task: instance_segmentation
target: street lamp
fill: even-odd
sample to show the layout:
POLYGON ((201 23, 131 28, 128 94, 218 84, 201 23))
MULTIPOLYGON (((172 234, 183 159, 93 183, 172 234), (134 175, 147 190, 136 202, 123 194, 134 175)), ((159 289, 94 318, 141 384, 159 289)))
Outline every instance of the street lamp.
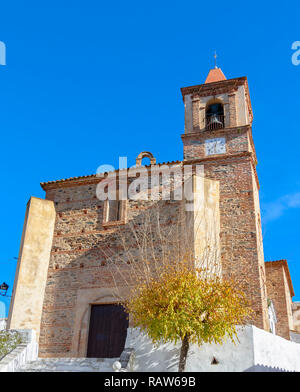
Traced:
POLYGON ((5 296, 6 296, 7 292, 7 291, 9 287, 4 281, 0 286, 0 295, 5 296))

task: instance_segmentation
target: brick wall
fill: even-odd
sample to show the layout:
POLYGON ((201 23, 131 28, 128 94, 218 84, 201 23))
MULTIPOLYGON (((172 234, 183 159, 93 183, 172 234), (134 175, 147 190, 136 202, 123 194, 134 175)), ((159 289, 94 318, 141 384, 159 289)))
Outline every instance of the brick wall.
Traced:
MULTIPOLYGON (((56 185, 47 191, 47 198, 54 201, 57 214, 41 324, 40 356, 64 356, 79 355, 74 343, 74 325, 79 324, 76 320, 76 305, 80 299, 77 294, 86 290, 112 288, 111 272, 105 261, 110 250, 119 251, 116 247, 116 227, 103 227, 103 203, 96 198, 96 184, 82 184, 70 187, 56 185)), ((228 148, 232 153, 225 156, 184 162, 203 163, 206 177, 220 182, 220 235, 222 267, 224 275, 238 280, 246 292, 254 310, 253 323, 258 327, 268 329, 267 304, 263 285, 264 273, 261 257, 261 236, 259 222, 259 206, 257 202, 257 187, 253 157, 254 153, 249 152, 249 129, 245 128, 241 130, 235 129, 228 135, 228 148)), ((149 207, 148 202, 127 201, 127 219, 139 219, 143 210, 149 207)), ((178 204, 164 201, 162 206, 166 222, 173 223, 178 215, 178 204)), ((194 157, 203 157, 203 145, 204 135, 199 135, 200 144, 189 143, 190 139, 184 140, 185 155, 192 146, 194 157)), ((221 131, 210 133, 212 138, 221 131)))
POLYGON ((268 298, 272 300, 274 305, 275 310, 277 319, 276 330, 276 334, 290 340, 290 332, 293 328, 293 324, 291 311, 292 307, 292 301, 291 299, 293 294, 289 286, 288 280, 288 276, 285 265, 287 261, 278 261, 274 262, 265 262, 266 270, 266 274, 267 292, 268 298))
POLYGON ((263 247, 260 220, 260 212, 258 192, 258 183, 255 165, 257 160, 253 146, 251 126, 233 128, 227 128, 214 131, 182 135, 184 146, 185 163, 197 162, 204 165, 205 171, 205 177, 220 181, 220 228, 222 260, 222 268, 225 276, 232 276, 243 285, 254 310, 253 321, 257 327, 268 329, 269 325, 267 310, 267 300, 265 286, 265 277, 263 247), (226 137, 226 154, 210 156, 205 156, 205 140, 217 137, 226 137))
POLYGON ((111 268, 111 260, 119 261, 119 257, 127 257, 120 243, 120 231, 134 255, 136 243, 128 226, 131 221, 137 227, 143 223, 145 212, 158 206, 161 214, 161 225, 168 228, 178 223, 178 219, 182 210, 182 202, 169 200, 152 201, 126 200, 126 224, 111 226, 103 225, 103 218, 104 202, 98 200, 96 196, 96 184, 82 184, 70 187, 55 185, 47 191, 46 197, 54 202, 57 214, 43 307, 39 345, 40 357, 85 356, 86 348, 81 335, 85 330, 85 344, 87 339, 88 319, 85 309, 96 300, 101 303, 109 298, 114 301, 112 297, 112 292, 116 285, 121 288, 125 286, 124 275, 128 280, 132 279, 130 266, 122 264, 123 278, 116 270, 111 268), (103 298, 99 299, 103 292, 103 298), (81 321, 82 316, 85 321, 81 321))
MULTIPOLYGON (((204 164, 204 173, 206 178, 219 181, 220 203, 220 244, 223 276, 235 278, 246 292, 254 311, 251 321, 258 327, 269 330, 267 306, 267 295, 272 294, 273 286, 271 282, 279 283, 274 295, 274 304, 278 303, 280 319, 278 326, 279 334, 288 338, 288 331, 292 316, 288 312, 289 300, 281 301, 280 295, 287 297, 287 284, 289 283, 279 269, 265 270, 258 195, 259 187, 256 170, 256 155, 252 137, 252 112, 246 77, 221 82, 184 88, 182 90, 185 102, 185 133, 182 137, 184 148, 184 164, 204 164), (225 106, 225 120, 226 128, 212 131, 205 130, 205 106, 213 97, 221 100, 225 106), (205 139, 226 137, 226 153, 213 156, 205 156, 205 139), (277 290, 286 290, 278 296, 277 290)), ((75 355, 79 352, 74 345, 74 337, 78 332, 74 332, 75 324, 78 331, 81 322, 76 315, 76 304, 85 303, 78 293, 90 290, 86 296, 90 302, 94 295, 93 290, 104 290, 112 286, 111 273, 107 264, 107 255, 112 250, 121 252, 117 245, 116 227, 103 227, 104 204, 95 197, 96 179, 91 177, 86 179, 54 184, 47 186, 47 199, 54 200, 57 215, 41 325, 40 352, 42 356, 66 356, 75 355)), ((127 201, 127 216, 129 221, 133 219, 138 222, 144 210, 154 205, 139 201, 127 201)), ((172 225, 178 217, 179 204, 175 202, 160 201, 167 225, 172 225)))

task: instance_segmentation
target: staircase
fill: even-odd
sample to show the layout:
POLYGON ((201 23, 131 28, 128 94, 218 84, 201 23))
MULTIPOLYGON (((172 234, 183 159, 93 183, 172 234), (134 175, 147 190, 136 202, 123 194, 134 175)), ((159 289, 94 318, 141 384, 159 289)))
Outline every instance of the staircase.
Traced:
POLYGON ((113 372, 112 366, 114 362, 119 360, 119 358, 107 358, 103 359, 95 358, 39 358, 36 360, 28 363, 19 369, 18 371, 23 372, 113 372))

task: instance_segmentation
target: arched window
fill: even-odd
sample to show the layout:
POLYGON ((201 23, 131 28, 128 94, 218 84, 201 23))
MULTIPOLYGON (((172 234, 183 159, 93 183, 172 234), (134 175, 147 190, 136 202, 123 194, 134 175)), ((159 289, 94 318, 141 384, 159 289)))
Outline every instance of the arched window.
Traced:
POLYGON ((220 103, 212 103, 207 106, 206 113, 206 128, 209 129, 217 129, 224 128, 224 112, 223 105, 220 103))

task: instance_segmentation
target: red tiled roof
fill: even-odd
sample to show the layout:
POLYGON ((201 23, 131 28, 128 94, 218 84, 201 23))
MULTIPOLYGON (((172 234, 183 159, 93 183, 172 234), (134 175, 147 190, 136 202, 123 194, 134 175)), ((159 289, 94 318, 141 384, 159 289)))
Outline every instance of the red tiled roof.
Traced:
POLYGON ((226 80, 227 80, 225 76, 220 68, 215 68, 210 70, 207 77, 205 81, 205 84, 226 80))
MULTIPOLYGON (((89 180, 93 181, 94 180, 98 181, 103 177, 105 173, 99 173, 99 175, 95 174, 90 175, 73 177, 65 179, 55 180, 56 181, 41 182, 40 184, 43 190, 47 190, 46 189, 49 185, 52 186, 59 185, 65 183, 70 183, 72 182, 77 183, 78 181, 83 182, 81 181, 89 180)), ((169 165, 180 164, 183 162, 179 160, 176 161, 171 161, 159 163, 156 165, 169 165)), ((143 167, 150 168, 155 165, 142 165, 143 167)), ((119 168, 115 170, 111 170, 111 172, 119 172, 119 168)))

